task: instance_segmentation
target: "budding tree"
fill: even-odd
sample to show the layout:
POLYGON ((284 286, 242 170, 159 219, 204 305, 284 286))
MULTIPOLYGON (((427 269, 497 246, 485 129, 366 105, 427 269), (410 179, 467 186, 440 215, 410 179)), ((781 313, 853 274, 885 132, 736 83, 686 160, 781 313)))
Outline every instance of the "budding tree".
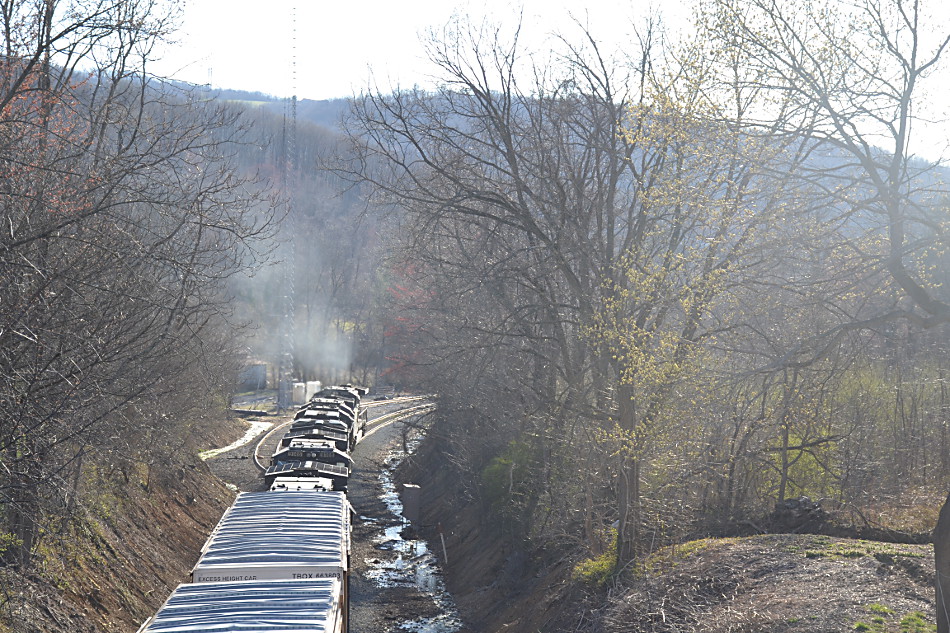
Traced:
MULTIPOLYGON (((707 4, 708 31, 726 47, 743 51, 756 78, 750 84, 762 95, 752 106, 744 128, 808 140, 817 159, 798 174, 805 180, 821 184, 828 210, 824 219, 830 223, 851 222, 851 236, 876 234, 879 239, 852 245, 853 256, 862 258, 863 269, 882 272, 882 281, 900 293, 903 300, 885 312, 864 315, 830 329, 790 352, 785 361, 792 363, 821 356, 847 332, 889 321, 903 321, 922 328, 938 327, 950 321, 950 299, 929 266, 935 253, 945 252, 948 242, 945 208, 939 201, 947 193, 933 169, 934 163, 920 157, 922 119, 917 115, 935 109, 926 99, 927 80, 935 79, 950 40, 945 23, 932 14, 936 6, 917 0, 871 0, 861 3, 827 2, 786 3, 779 0, 713 0, 707 4)), ((944 587, 950 575, 950 511, 945 503, 934 537, 937 562, 938 631, 950 631, 946 607, 950 587, 944 587)))

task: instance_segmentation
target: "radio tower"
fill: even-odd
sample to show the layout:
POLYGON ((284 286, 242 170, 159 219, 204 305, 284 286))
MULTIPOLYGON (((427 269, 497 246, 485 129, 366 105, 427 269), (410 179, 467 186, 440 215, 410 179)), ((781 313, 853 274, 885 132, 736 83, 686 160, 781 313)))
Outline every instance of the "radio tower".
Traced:
POLYGON ((295 321, 295 281, 297 267, 296 256, 296 202, 298 178, 297 149, 296 137, 297 125, 296 68, 296 5, 291 6, 291 96, 289 102, 289 114, 285 112, 284 121, 284 147, 285 153, 282 169, 282 176, 288 208, 284 223, 287 235, 283 282, 283 321, 281 330, 279 380, 277 406, 279 411, 285 410, 293 406, 294 357, 296 336, 295 321))

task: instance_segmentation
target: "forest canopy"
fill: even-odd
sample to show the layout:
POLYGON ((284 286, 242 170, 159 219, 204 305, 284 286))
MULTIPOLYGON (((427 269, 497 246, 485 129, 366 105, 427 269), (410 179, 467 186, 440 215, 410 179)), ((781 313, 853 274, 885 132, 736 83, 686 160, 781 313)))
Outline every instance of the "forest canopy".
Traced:
POLYGON ((70 521, 84 512, 77 503, 85 490, 119 474, 148 482, 150 465, 168 460, 189 441, 189 413, 217 399, 226 403, 241 359, 233 333, 233 307, 225 282, 257 261, 273 231, 269 199, 255 179, 239 173, 232 157, 248 131, 239 111, 148 75, 145 64, 153 46, 171 33, 174 4, 120 0, 5 3, 0 8, 3 54, 0 63, 0 340, 0 547, 4 564, 28 570, 41 541, 61 537, 70 521))
POLYGON ((389 345, 403 378, 438 394, 456 460, 474 496, 498 511, 516 533, 536 542, 612 557, 615 571, 661 544, 696 535, 732 533, 766 516, 784 499, 809 495, 844 513, 886 505, 913 491, 938 501, 948 481, 946 326, 947 185, 943 167, 920 158, 912 133, 924 83, 940 80, 948 34, 938 35, 919 3, 888 1, 853 4, 768 0, 712 0, 702 3, 686 42, 673 42, 656 21, 646 20, 622 60, 607 57, 594 34, 578 24, 543 65, 519 44, 518 31, 458 21, 432 37, 428 51, 440 87, 362 95, 348 120, 352 154, 338 172, 372 186, 375 203, 394 210, 404 228, 392 260, 394 316, 389 345))

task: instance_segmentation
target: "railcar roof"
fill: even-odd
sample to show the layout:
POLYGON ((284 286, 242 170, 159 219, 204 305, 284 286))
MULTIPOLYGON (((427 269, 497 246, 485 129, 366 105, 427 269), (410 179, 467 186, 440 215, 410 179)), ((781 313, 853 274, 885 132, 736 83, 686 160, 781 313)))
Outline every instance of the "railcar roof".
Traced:
POLYGON ((305 490, 280 492, 242 493, 217 525, 202 550, 202 554, 194 570, 206 573, 212 569, 240 570, 273 569, 281 568, 330 567, 346 570, 350 542, 350 505, 342 493, 305 490))
POLYGON ((350 473, 350 469, 346 466, 313 461, 293 461, 291 462, 283 462, 269 467, 265 472, 265 478, 285 474, 291 477, 295 473, 306 472, 310 472, 330 475, 340 477, 348 477, 350 473))
POLYGON ((340 598, 342 592, 340 582, 335 579, 320 579, 277 581, 248 581, 221 583, 183 584, 176 589, 142 633, 196 633, 200 631, 255 633, 278 631, 286 632, 329 633, 337 630, 342 614, 340 598))
POLYGON ((289 431, 283 435, 283 439, 291 441, 300 438, 316 438, 325 437, 326 439, 343 441, 349 439, 349 434, 338 430, 334 430, 314 425, 289 431))

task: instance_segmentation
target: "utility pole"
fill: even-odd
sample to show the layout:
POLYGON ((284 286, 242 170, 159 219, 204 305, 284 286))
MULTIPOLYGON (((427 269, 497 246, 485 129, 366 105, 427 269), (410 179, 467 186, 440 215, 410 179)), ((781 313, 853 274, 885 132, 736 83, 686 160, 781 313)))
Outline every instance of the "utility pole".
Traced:
POLYGON ((295 288, 297 267, 296 246, 296 202, 298 178, 297 143, 296 48, 296 5, 291 6, 291 95, 289 103, 289 115, 285 113, 284 156, 282 174, 288 207, 285 222, 287 239, 282 286, 283 313, 280 339, 277 407, 280 412, 293 406, 294 360, 296 334, 295 311, 295 288))

